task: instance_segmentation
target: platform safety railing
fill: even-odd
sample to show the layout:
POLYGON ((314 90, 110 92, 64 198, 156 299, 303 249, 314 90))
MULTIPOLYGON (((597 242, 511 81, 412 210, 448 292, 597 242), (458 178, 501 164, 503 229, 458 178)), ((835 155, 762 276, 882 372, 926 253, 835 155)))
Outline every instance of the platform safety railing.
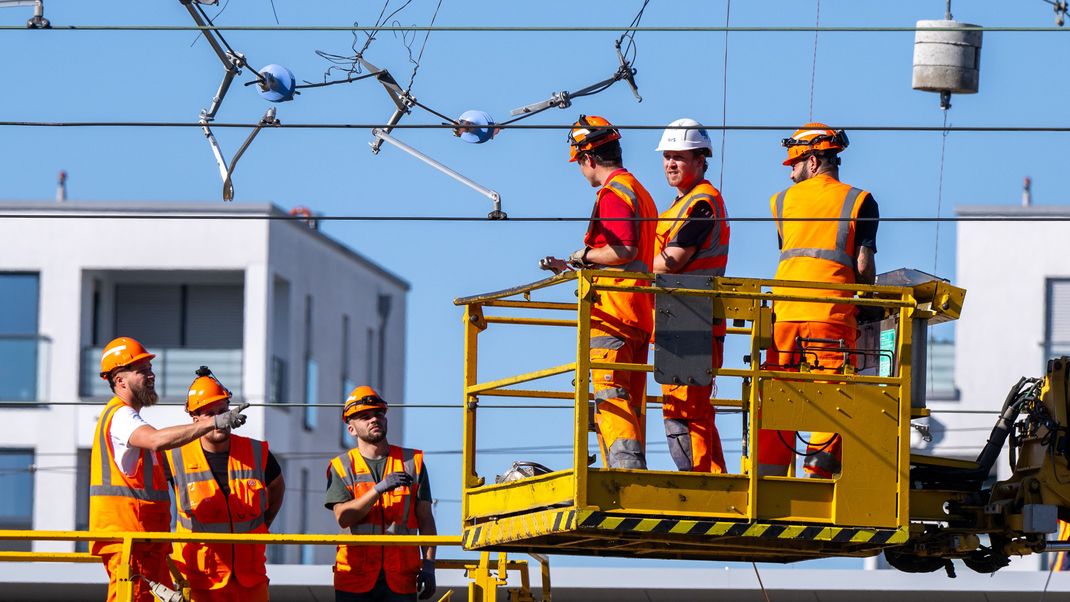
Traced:
MULTIPOLYGON (((0 530, 0 541, 112 541, 122 543, 120 567, 118 601, 133 602, 132 580, 139 578, 130 571, 130 559, 135 543, 161 542, 172 543, 228 543, 300 545, 344 545, 461 547, 461 537, 452 535, 396 535, 264 534, 141 532, 115 532, 22 530, 0 530)), ((536 600, 531 590, 530 566, 526 560, 510 559, 503 553, 496 554, 482 553, 479 559, 435 559, 435 569, 465 570, 470 580, 466 599, 470 602, 496 602, 498 589, 508 585, 508 572, 519 573, 520 587, 507 589, 509 600, 532 602, 536 600)), ((87 553, 61 552, 5 552, 0 552, 0 562, 102 563, 100 557, 87 553)), ((530 554, 540 566, 541 602, 551 602, 549 559, 544 556, 530 554)), ((449 590, 435 598, 440 602, 453 600, 453 590, 449 590)), ((189 600, 189 588, 181 592, 184 600, 189 600)))
MULTIPOLYGON (((944 319, 957 319, 962 297, 949 304, 946 283, 934 283, 932 287, 853 285, 737 278, 709 278, 708 288, 676 289, 650 287, 654 275, 606 270, 578 270, 505 290, 456 299, 453 303, 464 308, 464 418, 462 515, 467 524, 473 513, 469 494, 487 485, 476 469, 476 430, 481 396, 538 399, 573 399, 572 501, 578 509, 587 505, 590 455, 588 433, 591 392, 590 373, 591 369, 652 372, 654 365, 599 362, 589 359, 592 303, 598 294, 610 291, 664 295, 699 296, 714 299, 714 317, 728 320, 728 335, 749 337, 745 368, 724 367, 716 371, 716 378, 734 378, 742 380, 740 399, 711 399, 715 406, 744 413, 744 432, 741 470, 747 479, 748 505, 738 518, 753 521, 758 517, 758 487, 760 478, 754 470, 762 400, 760 391, 772 383, 785 381, 875 386, 893 390, 896 402, 893 418, 899 429, 894 461, 898 468, 898 528, 906 529, 908 516, 905 506, 908 495, 911 354, 916 320, 929 320, 944 314, 944 319), (778 300, 875 307, 887 317, 897 317, 894 375, 887 376, 862 375, 848 371, 838 374, 797 372, 766 369, 761 363, 762 352, 770 346, 772 334, 772 304, 778 300), (575 361, 485 381, 479 381, 479 336, 493 326, 521 326, 575 328, 575 361), (573 375, 573 391, 531 387, 530 383, 558 375, 573 375), (577 301, 534 300, 534 296, 548 291, 574 290, 577 301), (610 283, 606 279, 631 279, 640 281, 640 287, 610 283), (491 315, 491 310, 521 310, 525 315, 491 315), (820 296, 820 291, 848 291, 849 297, 820 296), (545 317, 546 312, 561 312, 567 317, 545 317), (787 293, 771 291, 774 286, 793 289, 787 293)), ((659 404, 660 396, 647 394, 645 407, 659 404)))

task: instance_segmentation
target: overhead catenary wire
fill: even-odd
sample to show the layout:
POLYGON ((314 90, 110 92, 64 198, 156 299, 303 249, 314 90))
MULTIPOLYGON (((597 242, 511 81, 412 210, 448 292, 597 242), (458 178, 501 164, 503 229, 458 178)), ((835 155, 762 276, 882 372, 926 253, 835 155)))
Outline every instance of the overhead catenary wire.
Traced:
POLYGON ((810 82, 809 99, 809 106, 808 121, 813 121, 813 109, 816 74, 818 51, 818 43, 820 31, 820 0, 816 0, 816 10, 814 34, 813 47, 812 66, 810 82))
MULTIPOLYGON (((878 132, 958 132, 991 133, 997 132, 1012 133, 1070 133, 1070 126, 1018 126, 1014 125, 980 126, 870 125, 846 125, 838 129, 878 132)), ((68 121, 0 120, 0 127, 50 127, 63 128, 86 127, 120 127, 201 128, 201 124, 197 122, 175 121, 68 121)), ((455 129, 455 124, 431 123, 386 124, 378 123, 278 123, 272 129, 372 129, 390 127, 397 129, 455 129)), ((708 130, 743 131, 794 131, 798 125, 764 124, 740 124, 742 125, 703 126, 708 130)), ((575 124, 515 124, 501 123, 494 126, 501 129, 532 130, 569 130, 575 124)), ((668 124, 614 124, 614 129, 639 130, 663 130, 668 124)), ((212 122, 212 128, 257 128, 260 123, 212 122)))
MULTIPOLYGON (((998 215, 941 217, 923 216, 897 216, 874 218, 806 217, 781 218, 765 217, 750 217, 702 218, 694 217, 644 218, 640 217, 598 218, 604 222, 648 222, 671 221, 748 222, 821 222, 872 221, 905 223, 924 222, 1070 222, 1070 215, 998 215)), ((51 210, 34 207, 32 212, 13 212, 9 209, 0 211, 0 219, 93 219, 116 220, 183 220, 288 221, 307 222, 310 218, 298 215, 259 213, 255 214, 205 213, 190 212, 181 214, 169 213, 128 212, 112 210, 99 213, 84 213, 61 207, 51 210)), ((590 216, 552 216, 510 217, 505 220, 474 216, 437 216, 401 215, 387 216, 365 215, 318 215, 313 218, 317 221, 396 222, 491 222, 504 224, 508 223, 543 222, 590 222, 590 216)))
POLYGON ((721 133, 720 163, 719 182, 718 188, 723 190, 724 182, 724 172, 727 130, 725 129, 727 124, 727 91, 728 77, 729 33, 727 28, 730 24, 731 8, 731 0, 726 0, 726 8, 724 40, 723 65, 722 92, 722 110, 721 133))
MULTIPOLYGON (((347 26, 329 25, 308 25, 304 26, 286 25, 257 25, 204 27, 193 25, 63 25, 53 23, 48 31, 107 31, 130 32, 161 31, 203 31, 207 30, 265 32, 337 32, 370 31, 374 32, 415 31, 484 33, 529 33, 552 32, 576 33, 587 32, 618 32, 621 28, 608 26, 489 26, 449 25, 426 26, 414 25, 385 25, 369 28, 355 24, 347 26)), ((912 33, 920 29, 914 26, 731 26, 638 26, 630 29, 635 32, 664 33, 707 32, 762 33, 803 33, 817 31, 823 33, 912 33)), ((947 27, 925 27, 924 31, 974 31, 998 33, 1068 33, 1070 29, 1057 27, 956 25, 947 27)), ((0 25, 0 31, 45 31, 29 29, 22 25, 0 25)))

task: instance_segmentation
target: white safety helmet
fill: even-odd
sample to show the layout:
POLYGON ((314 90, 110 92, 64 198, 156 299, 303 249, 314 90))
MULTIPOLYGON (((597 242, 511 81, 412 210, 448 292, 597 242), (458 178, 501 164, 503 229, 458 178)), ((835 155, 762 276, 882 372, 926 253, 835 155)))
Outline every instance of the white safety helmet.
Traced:
POLYGON ((687 118, 683 118, 670 123, 668 128, 664 130, 659 144, 655 151, 667 151, 694 150, 704 149, 707 156, 712 156, 712 144, 709 136, 704 126, 695 120, 687 118))

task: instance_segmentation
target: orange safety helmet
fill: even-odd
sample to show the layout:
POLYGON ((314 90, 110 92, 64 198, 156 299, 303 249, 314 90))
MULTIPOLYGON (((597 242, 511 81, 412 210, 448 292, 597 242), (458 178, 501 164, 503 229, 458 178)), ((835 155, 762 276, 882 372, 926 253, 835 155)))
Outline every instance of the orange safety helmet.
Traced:
POLYGON ((362 385, 355 388, 347 398, 342 411, 342 418, 343 422, 347 422, 348 418, 358 413, 366 410, 379 409, 386 411, 387 404, 372 387, 362 385))
POLYGON ((570 146, 570 162, 576 162, 579 154, 610 142, 621 139, 620 131, 604 118, 599 116, 587 116, 581 114, 578 120, 570 131, 567 139, 570 146))
POLYGON ((850 142, 844 130, 834 130, 825 124, 818 122, 805 124, 789 138, 782 139, 782 145, 788 149, 788 157, 783 163, 786 167, 811 152, 816 151, 829 150, 838 153, 847 148, 850 142))
POLYGON ((103 350, 100 362, 100 377, 107 381, 114 370, 129 366, 143 359, 152 359, 156 356, 148 352, 137 340, 127 337, 119 337, 108 343, 103 350))
POLYGON ((197 377, 190 386, 187 393, 186 410, 190 414, 215 402, 231 398, 232 394, 212 373, 206 366, 202 366, 196 371, 197 377))

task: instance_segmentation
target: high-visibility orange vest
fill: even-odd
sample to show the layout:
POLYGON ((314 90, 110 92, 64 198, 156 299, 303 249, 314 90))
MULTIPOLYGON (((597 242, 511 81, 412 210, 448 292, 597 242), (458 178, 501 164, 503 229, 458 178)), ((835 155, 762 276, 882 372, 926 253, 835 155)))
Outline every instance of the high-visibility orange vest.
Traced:
MULTIPOLYGON (((870 193, 838 181, 824 174, 820 174, 797 184, 771 197, 771 207, 782 242, 780 261, 776 274, 776 279, 832 283, 852 284, 856 282, 855 272, 857 251, 855 242, 856 220, 864 200, 870 193), (842 221, 784 221, 784 218, 829 218, 842 221)), ((848 304, 777 301, 773 304, 777 321, 804 321, 837 323, 856 326, 855 308, 848 304)), ((828 297, 852 297, 851 292, 775 287, 773 293, 828 297)))
MULTIPOLYGON (((176 532, 227 533, 268 533, 265 516, 268 507, 268 494, 265 483, 268 452, 268 443, 231 434, 228 467, 229 496, 224 495, 211 470, 199 440, 195 440, 177 449, 169 450, 166 455, 175 487, 177 513, 176 532)), ((175 546, 175 558, 193 589, 219 589, 225 587, 233 575, 242 586, 251 587, 267 582, 265 544, 236 544, 182 543, 175 546)))
MULTIPOLYGON (((380 573, 385 572, 387 584, 394 593, 407 594, 416 593, 416 577, 421 567, 420 546, 372 546, 340 545, 337 549, 334 577, 334 589, 354 593, 363 593, 373 589, 380 573)), ((390 446, 382 478, 394 472, 407 472, 412 478, 412 486, 399 487, 382 494, 361 522, 351 528, 353 534, 376 535, 388 534, 401 535, 418 535, 418 522, 415 510, 420 477, 423 471, 423 451, 390 446)), ((355 447, 347 453, 333 458, 327 472, 333 471, 333 477, 341 480, 356 500, 374 487, 375 483, 366 462, 355 447)))
MULTIPOLYGON (((657 224, 654 252, 655 258, 670 246, 675 246, 680 231, 686 223, 697 203, 704 201, 710 204, 714 213, 713 218, 720 220, 727 220, 727 213, 721 193, 708 180, 702 180, 689 191, 676 199, 671 207, 660 215, 661 220, 657 224)), ((730 234, 730 223, 726 221, 716 221, 710 233, 700 244, 686 264, 675 273, 718 277, 724 276, 728 258, 730 234)), ((714 324, 714 336, 725 336, 726 326, 722 319, 714 324)))
MULTIPOLYGON (((125 406, 124 401, 114 396, 105 407, 99 419, 94 436, 90 466, 90 530, 99 531, 166 532, 170 530, 170 500, 165 478, 158 456, 149 450, 141 449, 133 476, 126 476, 118 467, 110 438, 111 425, 116 411, 125 406)), ((91 553, 98 555, 117 552, 121 549, 121 542, 92 542, 91 553)))
MULTIPOLYGON (((647 219, 635 222, 638 232, 638 252, 635 258, 627 264, 607 267, 632 272, 650 272, 654 255, 657 209, 652 197, 633 175, 625 170, 621 170, 603 184, 603 189, 607 189, 623 200, 631 209, 634 217, 647 219)), ((597 303, 592 307, 592 320, 611 325, 622 325, 648 333, 653 330, 653 296, 645 294, 608 291, 599 291, 597 303)), ((598 278, 595 282, 627 286, 643 286, 648 283, 639 280, 619 278, 598 278)), ((592 246, 598 214, 597 202, 584 241, 587 246, 592 246)))

